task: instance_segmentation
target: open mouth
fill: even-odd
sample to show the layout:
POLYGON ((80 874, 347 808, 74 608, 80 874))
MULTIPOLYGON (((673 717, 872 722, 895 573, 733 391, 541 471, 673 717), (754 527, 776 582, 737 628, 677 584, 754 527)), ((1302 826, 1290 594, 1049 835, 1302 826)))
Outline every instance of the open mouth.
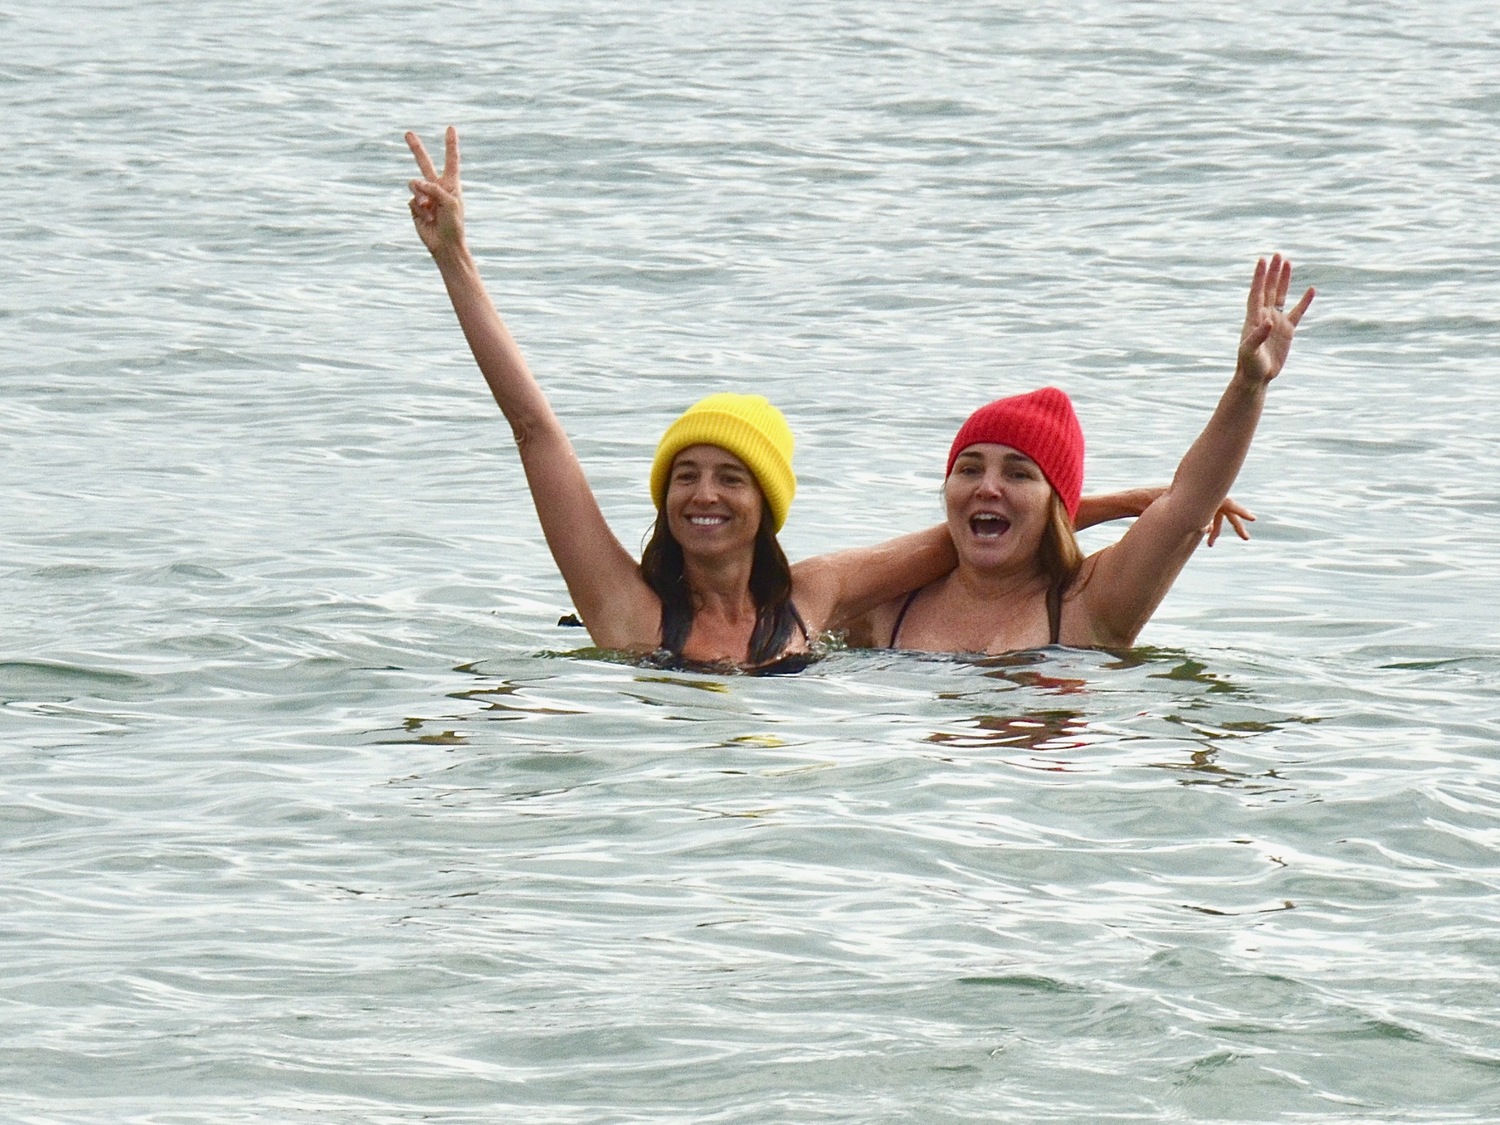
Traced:
POLYGON ((716 527, 728 523, 728 517, 721 515, 689 515, 686 521, 692 525, 703 527, 716 527))
POLYGON ((993 513, 978 513, 970 518, 969 525, 973 534, 978 538, 999 538, 1007 532, 1011 525, 1009 520, 993 513))

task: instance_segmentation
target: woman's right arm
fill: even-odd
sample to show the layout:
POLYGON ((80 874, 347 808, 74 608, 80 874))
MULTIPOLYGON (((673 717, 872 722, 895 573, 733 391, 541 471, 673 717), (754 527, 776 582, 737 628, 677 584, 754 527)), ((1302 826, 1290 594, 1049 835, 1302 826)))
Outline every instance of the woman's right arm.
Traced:
POLYGON ((957 556, 946 524, 904 535, 872 547, 853 548, 800 561, 792 566, 793 600, 814 635, 826 631, 843 631, 879 605, 933 582, 950 572, 957 564, 957 556))
POLYGON ((418 136, 405 134, 423 178, 412 180, 410 208, 417 231, 435 260, 471 351, 496 401, 511 427, 546 540, 578 611, 595 642, 602 647, 646 651, 659 643, 660 603, 641 577, 638 566, 608 527, 567 436, 488 295, 465 239, 457 133, 448 127, 444 170, 439 175, 418 136))

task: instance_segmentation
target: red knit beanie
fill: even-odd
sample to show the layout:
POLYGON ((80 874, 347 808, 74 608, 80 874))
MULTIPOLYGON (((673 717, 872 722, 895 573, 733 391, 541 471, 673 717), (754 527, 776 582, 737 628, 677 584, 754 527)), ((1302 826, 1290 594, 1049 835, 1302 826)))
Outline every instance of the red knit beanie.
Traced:
POLYGON ((951 446, 945 476, 951 473, 957 456, 968 446, 981 443, 994 443, 1010 446, 1033 460, 1062 500, 1070 518, 1076 516, 1082 489, 1084 452, 1084 436, 1067 394, 1055 388, 1048 387, 1025 394, 996 400, 975 411, 960 428, 951 446))

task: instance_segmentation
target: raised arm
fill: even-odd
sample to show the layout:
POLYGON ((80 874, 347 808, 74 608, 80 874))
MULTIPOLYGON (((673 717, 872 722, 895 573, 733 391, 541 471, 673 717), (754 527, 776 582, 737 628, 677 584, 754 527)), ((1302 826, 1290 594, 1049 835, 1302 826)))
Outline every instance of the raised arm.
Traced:
MULTIPOLYGON (((1090 634, 1087 643, 1111 646, 1131 645, 1200 541, 1204 529, 1224 501, 1245 457, 1262 413, 1267 386, 1283 369, 1296 328, 1316 294, 1309 288, 1291 310, 1284 309, 1291 278, 1291 264, 1279 255, 1257 262, 1250 289, 1234 375, 1204 430, 1184 457, 1167 491, 1151 504, 1120 541, 1087 559, 1076 606, 1088 619, 1074 623, 1090 634)), ((1065 620, 1065 635, 1074 633, 1065 620)))
POLYGON ((608 527, 567 436, 488 295, 465 239, 459 148, 455 128, 447 128, 444 170, 438 173, 420 139, 409 131, 405 136, 422 176, 411 181, 410 209, 418 233, 437 264, 464 335, 493 396, 511 426, 545 538, 576 607, 596 644, 615 649, 650 650, 659 638, 660 602, 641 578, 636 563, 608 527))

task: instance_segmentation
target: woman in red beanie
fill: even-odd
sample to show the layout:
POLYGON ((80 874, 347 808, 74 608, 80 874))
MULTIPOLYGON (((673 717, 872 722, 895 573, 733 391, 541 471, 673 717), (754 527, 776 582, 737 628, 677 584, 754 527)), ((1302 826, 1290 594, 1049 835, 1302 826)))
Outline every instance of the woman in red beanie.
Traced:
MULTIPOLYGON (((698 402, 670 425, 657 450, 650 488, 658 511, 655 531, 638 565, 606 524, 567 436, 485 290, 465 239, 457 134, 448 129, 443 172, 439 173, 416 134, 405 135, 422 175, 411 182, 410 210, 419 235, 437 264, 474 357, 513 431, 546 540, 589 634, 600 647, 694 662, 761 667, 808 650, 811 640, 832 624, 863 613, 952 569, 956 560, 946 527, 917 532, 875 547, 849 550, 789 565, 776 539, 795 490, 791 433, 779 411, 760 396, 717 394, 698 402)), ((1153 491, 1137 490, 1097 499, 1082 517, 1089 523, 1138 514, 1153 491)))
POLYGON ((1255 266, 1235 372, 1206 428, 1184 457, 1169 488, 1152 502, 1118 542, 1084 558, 1073 534, 1083 475, 1083 435, 1068 397, 1052 387, 993 402, 979 409, 963 424, 950 448, 944 489, 947 523, 960 560, 956 570, 924 587, 882 605, 850 631, 883 647, 931 651, 996 653, 1060 644, 1076 647, 1130 647, 1199 543, 1239 471, 1261 415, 1267 386, 1282 370, 1297 326, 1315 296, 1309 288, 1291 310, 1284 309, 1291 278, 1291 264, 1278 255, 1255 266))

